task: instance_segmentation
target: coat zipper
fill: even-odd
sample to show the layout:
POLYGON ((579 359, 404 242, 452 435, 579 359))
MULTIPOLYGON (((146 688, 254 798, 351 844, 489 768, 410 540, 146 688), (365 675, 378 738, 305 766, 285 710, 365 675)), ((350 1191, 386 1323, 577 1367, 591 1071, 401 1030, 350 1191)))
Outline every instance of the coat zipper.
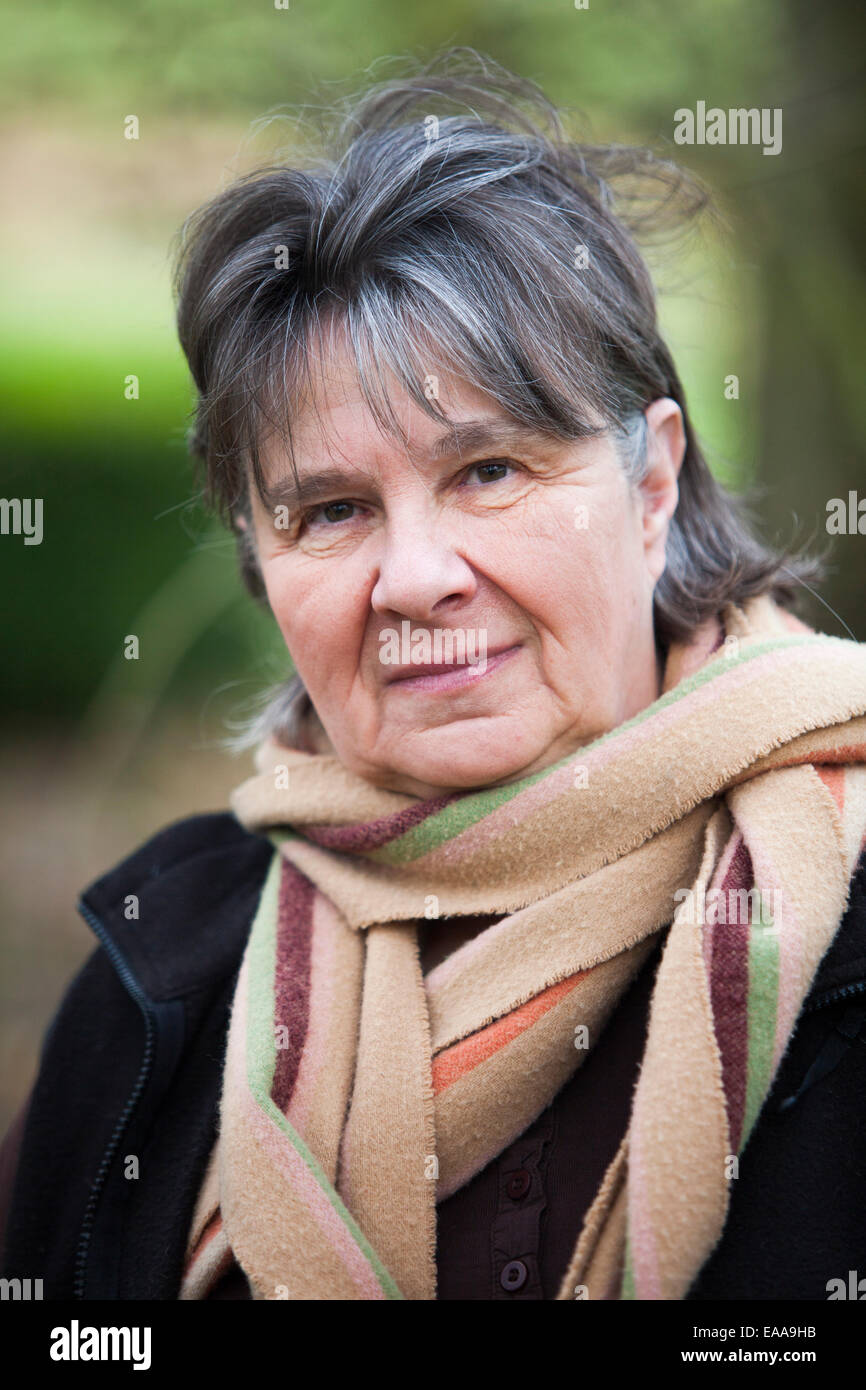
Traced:
POLYGON ((810 1004, 803 1012, 810 1013, 828 1004, 835 1002, 840 999, 866 992, 866 979, 837 987, 821 995, 810 1004))
POLYGON ((85 1296, 86 1272, 90 1240, 97 1207, 109 1170, 124 1132, 149 1076, 153 1058, 156 1033, 155 1010, 133 974, 127 962, 99 919, 83 901, 78 904, 79 912, 94 932, 105 950, 124 987, 140 1008, 145 1023, 145 1043, 142 1061, 133 1089, 111 1135, 92 1186, 85 1211, 80 1234, 75 1266, 74 1297, 83 1301, 85 1296))
MULTIPOLYGON (((837 1025, 836 1029, 827 1036, 798 1087, 792 1094, 784 1098, 776 1107, 779 1113, 789 1110, 812 1084, 822 1079, 840 1063, 845 1051, 840 1051, 836 1039, 841 1038, 848 1047, 856 1040, 856 1034, 844 1031, 837 1025), (821 1064, 829 1051, 832 1055, 822 1070, 821 1064)), ((866 980, 860 980, 828 990, 819 996, 803 1009, 803 1014, 810 1014, 841 1000, 849 999, 866 992, 866 980)), ((855 1008, 858 1029, 862 1029, 862 1011, 858 1016, 855 1008)))

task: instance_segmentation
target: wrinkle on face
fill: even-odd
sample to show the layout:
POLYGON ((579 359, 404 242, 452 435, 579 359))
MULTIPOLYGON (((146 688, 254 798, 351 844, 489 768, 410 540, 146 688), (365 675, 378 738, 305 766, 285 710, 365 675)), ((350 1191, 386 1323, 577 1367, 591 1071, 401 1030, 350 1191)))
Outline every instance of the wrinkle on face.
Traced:
MULTIPOLYGON (((382 431, 363 398, 350 361, 331 365, 324 379, 326 393, 294 429, 295 458, 307 502, 318 505, 347 481, 359 512, 333 524, 322 519, 279 532, 262 498, 251 498, 259 562, 272 611, 328 736, 345 765, 376 784, 423 795, 509 781, 545 766, 606 732, 656 697, 658 677, 652 619, 652 583, 643 542, 639 499, 624 476, 610 435, 566 442, 515 431, 495 401, 440 371, 443 406, 478 444, 482 421, 495 421, 493 436, 528 441, 517 472, 488 482, 471 472, 476 455, 448 456, 442 427, 399 391, 393 403, 412 447, 382 431), (517 655, 467 688, 443 695, 385 682, 379 659, 381 632, 408 619, 414 627, 485 630, 488 647, 514 644, 517 655), (576 507, 586 507, 589 524, 578 530, 574 521, 576 507), (471 468, 466 485, 454 483, 462 468, 471 468)), ((269 469, 288 496, 291 470, 272 453, 269 469)))

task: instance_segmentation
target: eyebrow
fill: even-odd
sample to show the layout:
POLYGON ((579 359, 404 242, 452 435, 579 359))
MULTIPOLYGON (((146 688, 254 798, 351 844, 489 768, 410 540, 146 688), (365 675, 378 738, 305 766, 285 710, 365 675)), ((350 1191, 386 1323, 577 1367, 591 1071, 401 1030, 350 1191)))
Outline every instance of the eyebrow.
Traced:
MULTIPOLYGON (((434 441, 427 454, 431 461, 438 462, 511 446, 525 446, 545 441, 545 434, 516 422, 480 419, 454 423, 434 441)), ((328 468, 297 477, 285 477, 267 488, 267 504, 271 506, 288 503, 301 506, 317 502, 324 496, 356 491, 359 485, 359 471, 328 468)))
POLYGON ((539 442, 545 438, 542 432, 509 420, 479 419, 452 423, 433 445, 430 451, 430 457, 437 461, 447 458, 478 452, 482 450, 501 448, 509 444, 525 445, 539 442))
POLYGON ((317 501, 323 496, 336 493, 356 491, 359 483, 359 475, 357 471, 348 471, 336 469, 327 469, 296 478, 292 476, 281 479, 268 487, 266 500, 268 505, 276 505, 290 503, 301 506, 317 501))

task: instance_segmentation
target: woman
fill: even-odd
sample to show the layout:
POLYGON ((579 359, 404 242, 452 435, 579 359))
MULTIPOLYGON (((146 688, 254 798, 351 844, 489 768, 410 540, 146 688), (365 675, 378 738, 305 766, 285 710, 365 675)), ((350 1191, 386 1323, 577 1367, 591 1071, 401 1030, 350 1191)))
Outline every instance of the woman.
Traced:
POLYGON ((42 1277, 50 1298, 461 1299, 820 1299, 863 1258, 863 1049, 852 1046, 866 1016, 864 841, 866 830, 866 649, 811 632, 789 612, 803 567, 758 543, 703 461, 656 317, 651 280, 612 195, 622 175, 701 204, 678 171, 644 153, 572 145, 537 90, 460 56, 408 80, 384 85, 350 108, 328 162, 264 169, 233 184, 190 219, 178 254, 178 327, 199 395, 192 449, 239 541, 245 578, 273 611, 298 675, 261 718, 257 773, 235 792, 232 815, 198 817, 170 828, 85 892, 81 910, 101 941, 51 1026, 20 1146, 6 1242, 6 1275, 42 1277))

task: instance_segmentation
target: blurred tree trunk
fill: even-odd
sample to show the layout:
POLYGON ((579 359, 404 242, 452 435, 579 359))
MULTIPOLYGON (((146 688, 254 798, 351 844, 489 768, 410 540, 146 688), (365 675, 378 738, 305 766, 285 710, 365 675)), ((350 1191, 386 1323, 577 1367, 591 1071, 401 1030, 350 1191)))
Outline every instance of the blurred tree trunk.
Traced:
MULTIPOLYGON (((823 549, 832 544, 823 596, 861 640, 866 640, 866 535, 827 536, 827 502, 855 490, 866 499, 866 470, 863 447, 866 428, 863 338, 866 309, 866 255, 863 236, 866 177, 863 112, 864 9, 841 0, 817 6, 810 0, 792 0, 788 7, 790 31, 788 71, 784 75, 783 151, 756 189, 756 208, 764 227, 765 340, 763 346, 759 473, 767 490, 760 508, 769 533, 784 541, 794 533, 823 549)), ((844 636, 844 627, 816 602, 806 599, 803 613, 825 631, 844 636)))

